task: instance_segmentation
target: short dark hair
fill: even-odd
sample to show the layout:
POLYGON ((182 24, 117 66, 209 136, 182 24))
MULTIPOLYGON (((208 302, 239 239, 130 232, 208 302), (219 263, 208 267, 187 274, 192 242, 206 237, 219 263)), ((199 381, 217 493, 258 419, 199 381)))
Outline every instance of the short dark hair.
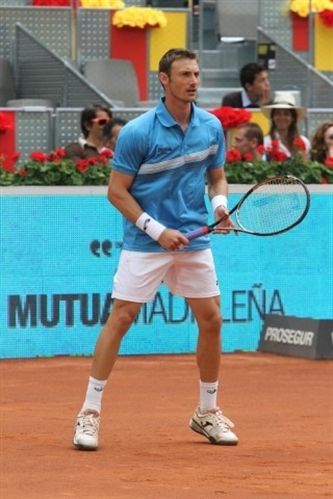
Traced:
POLYGON ((267 70, 262 66, 256 63, 249 63, 247 64, 241 68, 240 73, 240 80, 241 84, 244 89, 246 88, 246 84, 253 84, 255 79, 257 75, 267 70))
POLYGON ((259 145, 263 145, 264 141, 264 137, 263 132, 261 128, 258 124, 254 123, 248 123, 244 124, 238 126, 239 130, 240 129, 242 128, 246 130, 245 135, 248 140, 256 139, 258 144, 259 145))
POLYGON ((188 59, 197 60, 197 54, 194 52, 186 49, 180 48, 174 48, 169 50, 164 54, 160 60, 159 65, 159 71, 170 75, 171 67, 173 62, 177 60, 184 59, 188 59))
POLYGON ((112 118, 108 123, 107 122, 103 128, 103 137, 107 139, 110 139, 112 136, 112 131, 115 125, 124 126, 127 122, 127 121, 121 118, 114 117, 116 118, 112 118))
POLYGON ((111 120, 112 117, 112 113, 110 109, 106 106, 99 104, 92 104, 92 105, 85 108, 83 110, 81 113, 81 130, 85 138, 88 136, 89 132, 87 126, 93 119, 97 117, 97 113, 102 111, 103 112, 107 113, 111 120))

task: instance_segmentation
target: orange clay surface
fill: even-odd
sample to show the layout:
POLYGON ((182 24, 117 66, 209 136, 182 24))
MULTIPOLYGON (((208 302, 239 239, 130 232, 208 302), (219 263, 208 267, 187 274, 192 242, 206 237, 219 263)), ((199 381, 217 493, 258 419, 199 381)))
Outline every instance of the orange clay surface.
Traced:
POLYGON ((104 394, 100 448, 96 453, 73 450, 71 443, 73 422, 84 396, 91 358, 61 358, 1 361, 1 461, 0 465, 1 499, 220 499, 225 498, 246 499, 259 498, 308 499, 333 497, 333 362, 310 360, 257 353, 222 355, 220 403, 228 417, 235 422, 240 442, 237 447, 215 446, 188 428, 188 422, 196 405, 198 394, 197 370, 194 355, 120 357, 104 394))

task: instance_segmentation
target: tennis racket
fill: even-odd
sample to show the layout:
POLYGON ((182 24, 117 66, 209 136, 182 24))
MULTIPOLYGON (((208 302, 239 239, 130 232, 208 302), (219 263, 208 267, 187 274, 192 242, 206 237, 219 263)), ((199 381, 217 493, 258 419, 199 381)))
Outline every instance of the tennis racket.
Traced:
MULTIPOLYGON (((258 236, 271 236, 286 232, 302 222, 308 212, 310 205, 310 194, 305 184, 299 179, 290 175, 283 175, 269 178, 251 188, 229 212, 230 215, 234 214, 233 222, 236 227, 226 227, 225 231, 236 231, 258 236)), ((192 231, 184 235, 191 240, 214 231, 223 220, 228 217, 224 217, 211 224, 192 231)), ((220 226, 219 231, 224 230, 220 226)))

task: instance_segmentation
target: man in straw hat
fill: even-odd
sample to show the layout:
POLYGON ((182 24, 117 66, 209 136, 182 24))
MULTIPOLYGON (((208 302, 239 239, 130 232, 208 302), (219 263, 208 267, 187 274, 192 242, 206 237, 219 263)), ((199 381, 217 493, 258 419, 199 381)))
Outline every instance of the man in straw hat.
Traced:
POLYGON ((264 138, 264 144, 266 148, 273 148, 280 151, 285 159, 292 157, 298 152, 306 159, 308 157, 310 149, 310 141, 304 136, 300 134, 298 127, 298 122, 303 119, 306 113, 304 107, 297 106, 294 95, 290 92, 276 92, 274 101, 272 104, 261 107, 261 112, 271 121, 269 133, 264 138))

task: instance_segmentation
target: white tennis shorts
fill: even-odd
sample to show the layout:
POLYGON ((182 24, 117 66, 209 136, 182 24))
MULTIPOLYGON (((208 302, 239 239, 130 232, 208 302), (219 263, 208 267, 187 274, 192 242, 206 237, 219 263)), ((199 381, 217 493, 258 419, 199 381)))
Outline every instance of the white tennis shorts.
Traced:
POLYGON ((152 300, 162 282, 168 287, 173 294, 182 296, 186 298, 203 298, 219 296, 220 292, 212 254, 210 249, 188 252, 163 253, 141 252, 122 250, 117 270, 114 277, 112 297, 123 300, 134 302, 145 303, 152 300))

